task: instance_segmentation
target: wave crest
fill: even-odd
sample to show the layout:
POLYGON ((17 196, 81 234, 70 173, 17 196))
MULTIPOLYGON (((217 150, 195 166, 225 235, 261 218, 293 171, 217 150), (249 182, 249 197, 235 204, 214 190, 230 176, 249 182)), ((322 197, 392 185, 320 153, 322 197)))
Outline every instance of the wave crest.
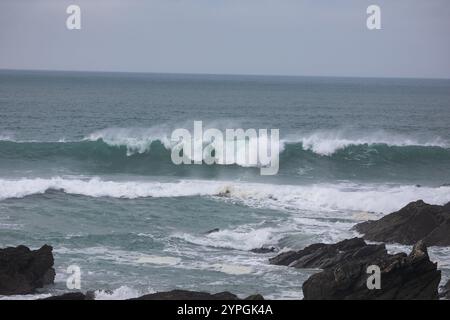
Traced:
POLYGON ((301 143, 304 150, 309 150, 320 155, 329 156, 350 146, 360 146, 364 145, 368 146, 379 145, 383 145, 391 147, 405 147, 414 146, 448 148, 448 144, 440 137, 429 139, 424 138, 420 139, 381 131, 370 133, 363 135, 359 133, 352 133, 338 130, 336 131, 319 131, 299 136, 291 136, 284 139, 284 144, 290 144, 301 143))
POLYGON ((171 145, 169 136, 166 129, 162 127, 153 127, 149 128, 110 128, 97 131, 87 136, 84 140, 91 141, 102 141, 110 146, 117 147, 126 147, 128 156, 132 155, 136 153, 140 154, 145 153, 150 151, 152 143, 157 142, 157 141, 164 145, 166 149, 170 149, 171 145))

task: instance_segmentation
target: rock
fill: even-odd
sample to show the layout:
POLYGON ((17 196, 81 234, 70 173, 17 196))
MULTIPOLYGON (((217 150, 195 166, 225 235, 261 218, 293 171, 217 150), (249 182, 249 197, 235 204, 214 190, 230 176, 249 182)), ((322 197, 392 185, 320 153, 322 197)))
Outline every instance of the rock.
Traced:
POLYGON ((395 300, 414 299, 428 300, 438 298, 438 287, 441 277, 441 273, 437 268, 437 264, 430 261, 424 241, 419 241, 408 256, 403 253, 392 255, 388 254, 380 255, 355 257, 351 259, 346 259, 312 276, 304 282, 303 287, 304 300, 328 299, 338 300, 345 299, 391 299, 395 300), (375 265, 379 267, 381 272, 381 288, 369 290, 367 286, 367 280, 370 275, 366 272, 369 265, 375 265))
MULTIPOLYGON (((160 292, 149 294, 137 298, 129 299, 132 300, 240 300, 237 296, 228 292, 223 292, 212 294, 204 292, 200 292, 183 290, 174 290, 167 292, 160 292)), ((263 300, 264 298, 260 295, 252 295, 244 299, 246 300, 263 300)))
POLYGON ((209 234, 218 232, 221 230, 219 228, 216 228, 212 229, 204 233, 205 234, 209 234))
POLYGON ((231 193, 231 191, 229 187, 225 187, 225 189, 219 193, 218 194, 217 196, 220 197, 230 197, 231 193))
POLYGON ((450 279, 445 285, 440 288, 439 298, 440 297, 442 299, 450 300, 450 279))
POLYGON ((348 260, 357 260, 361 261, 374 259, 376 257, 386 255, 387 251, 384 245, 367 245, 363 239, 358 238, 344 240, 335 244, 325 244, 321 243, 313 244, 299 251, 290 251, 282 253, 273 258, 269 259, 270 264, 291 266, 297 268, 319 268, 323 269, 331 267, 348 260))
POLYGON ((25 246, 11 247, 0 249, 0 295, 18 295, 34 293, 36 289, 53 283, 55 275, 55 271, 53 268, 54 260, 51 246, 45 245, 37 250, 31 250, 25 246))
POLYGON ((264 300, 264 297, 262 295, 258 294, 253 294, 255 295, 251 295, 245 298, 244 300, 264 300))
POLYGON ((444 206, 426 204, 421 200, 410 203, 406 206, 398 211, 387 215, 376 221, 368 221, 356 225, 355 229, 364 235, 364 239, 373 241, 404 244, 411 245, 420 240, 424 240, 427 246, 450 246, 450 202, 444 206))
POLYGON ((259 248, 251 249, 250 251, 254 253, 261 254, 271 253, 276 251, 276 248, 274 247, 263 247, 259 248))
POLYGON ((56 296, 53 296, 41 299, 42 300, 94 300, 95 296, 94 292, 88 291, 85 295, 81 292, 71 292, 56 296))
POLYGON ((216 294, 212 294, 204 292, 199 292, 183 290, 173 290, 166 292, 160 292, 149 294, 139 297, 131 299, 129 300, 238 300, 238 297, 228 292, 221 292, 216 294))
MULTIPOLYGON (((241 300, 235 295, 228 292, 223 292, 212 294, 204 292, 200 292, 183 290, 174 290, 167 292, 159 292, 145 295, 140 297, 129 299, 130 300, 241 300)), ((81 292, 71 292, 56 296, 53 296, 41 299, 42 300, 95 300, 95 292, 89 291, 84 294, 81 292)), ((242 300, 264 300, 263 296, 259 294, 255 294, 247 297, 242 300)))

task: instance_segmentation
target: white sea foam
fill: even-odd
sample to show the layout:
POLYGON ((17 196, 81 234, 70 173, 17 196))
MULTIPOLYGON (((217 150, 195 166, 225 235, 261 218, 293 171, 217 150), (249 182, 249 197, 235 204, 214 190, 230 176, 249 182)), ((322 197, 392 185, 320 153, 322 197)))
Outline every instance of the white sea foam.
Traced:
POLYGON ((12 134, 6 133, 0 133, 0 141, 14 141, 13 136, 12 134))
POLYGON ((125 146, 127 149, 127 154, 129 155, 137 153, 144 153, 149 151, 152 143, 159 140, 168 150, 171 145, 170 141, 169 130, 163 126, 154 126, 156 127, 144 128, 110 128, 97 131, 92 133, 85 138, 85 140, 92 141, 102 140, 109 145, 114 146, 125 146))
POLYGON ((275 244, 281 235, 280 233, 284 228, 281 226, 277 228, 258 228, 257 226, 249 225, 243 225, 233 229, 227 229, 205 235, 195 235, 184 233, 175 233, 173 237, 182 239, 188 242, 199 245, 220 248, 229 248, 248 251, 249 250, 272 244, 275 244))
POLYGON ((238 200, 250 206, 289 210, 329 211, 333 210, 345 211, 382 212, 386 213, 397 210, 412 201, 420 199, 432 204, 444 204, 450 200, 450 187, 441 187, 435 188, 427 187, 376 185, 332 184, 317 184, 301 186, 264 184, 237 184, 228 185, 222 194, 231 199, 238 200))
POLYGON ((293 135, 291 134, 281 141, 285 144, 292 143, 302 143, 303 148, 314 152, 321 155, 331 155, 337 151, 353 145, 365 145, 384 144, 390 146, 423 146, 428 147, 433 146, 437 147, 448 148, 448 144, 442 138, 438 137, 425 139, 402 135, 384 131, 368 132, 364 133, 358 132, 351 132, 347 130, 324 130, 310 133, 306 133, 293 135))
POLYGON ((146 182, 127 182, 107 181, 97 178, 93 178, 89 180, 75 179, 70 179, 58 177, 46 179, 37 178, 33 179, 6 180, 0 178, 0 200, 11 198, 19 198, 34 194, 42 194, 49 190, 59 190, 69 194, 74 194, 95 197, 105 197, 124 198, 131 199, 143 197, 174 197, 204 195, 213 195, 219 191, 210 188, 215 185, 214 183, 201 183, 182 181, 174 183, 146 182))
POLYGON ((255 271, 252 267, 248 266, 231 264, 214 264, 210 266, 215 270, 232 275, 240 275, 249 274, 255 271))
POLYGON ((145 264, 150 263, 148 264, 163 265, 171 265, 171 266, 179 264, 181 261, 181 259, 176 257, 164 256, 150 255, 146 255, 148 256, 142 256, 138 258, 136 262, 140 264, 145 264))
POLYGON ((148 264, 166 266, 175 266, 181 263, 181 258, 173 256, 152 255, 140 252, 123 250, 115 248, 99 246, 97 247, 89 247, 81 249, 77 249, 64 247, 58 247, 54 249, 55 253, 68 255, 79 254, 93 256, 98 259, 120 264, 139 265, 148 264))
POLYGON ((43 294, 37 294, 19 295, 0 296, 0 300, 34 300, 47 298, 51 296, 51 294, 47 293, 43 294))
POLYGON ((124 300, 138 297, 144 294, 153 293, 155 292, 152 289, 145 293, 141 293, 141 292, 133 288, 131 288, 127 286, 120 286, 120 287, 113 290, 96 290, 95 293, 95 300, 124 300))
POLYGON ((108 181, 95 178, 86 180, 56 177, 47 179, 40 178, 12 180, 0 179, 0 200, 11 198, 19 198, 30 195, 44 193, 49 190, 60 190, 66 193, 94 197, 108 197, 132 199, 144 197, 174 197, 197 196, 213 196, 226 201, 238 201, 248 206, 293 211, 336 211, 379 212, 386 213, 397 210, 412 201, 420 199, 432 204, 444 204, 450 201, 450 187, 444 186, 434 188, 430 187, 374 185, 338 184, 288 185, 200 180, 184 180, 173 182, 117 181, 108 181))

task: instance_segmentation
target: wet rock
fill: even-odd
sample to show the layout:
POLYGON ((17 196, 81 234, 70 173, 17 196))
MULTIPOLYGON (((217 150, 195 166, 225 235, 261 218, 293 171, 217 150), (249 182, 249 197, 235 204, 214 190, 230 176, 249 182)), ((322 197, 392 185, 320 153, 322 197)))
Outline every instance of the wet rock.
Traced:
POLYGON ((95 296, 93 292, 89 291, 85 294, 81 292, 74 292, 66 293, 61 295, 48 297, 40 300, 94 300, 95 296))
POLYGON ((376 221, 368 221, 356 225, 355 228, 360 233, 364 234, 363 238, 367 240, 382 242, 406 244, 411 245, 423 239, 427 246, 450 246, 450 203, 443 206, 427 204, 421 200, 410 203, 406 206, 398 211, 387 215, 376 221))
POLYGON ((254 253, 261 254, 271 253, 276 251, 276 248, 274 247, 263 247, 259 248, 251 249, 250 251, 254 253))
POLYGON ((253 294, 255 295, 251 295, 245 298, 244 300, 264 300, 264 297, 262 295, 258 294, 253 294))
MULTIPOLYGON (((173 290, 166 292, 160 292, 149 294, 137 298, 129 299, 132 300, 240 300, 237 296, 231 293, 227 292, 223 292, 212 294, 204 292, 200 292, 183 290, 173 290)), ((252 295, 245 299, 252 300, 263 300, 263 297, 260 295, 252 295)))
MULTIPOLYGON (((174 290, 166 292, 160 292, 149 294, 135 298, 129 299, 130 300, 241 300, 235 295, 228 292, 223 292, 212 294, 204 292, 200 292, 184 290, 174 290)), ((52 296, 40 300, 94 300, 95 296, 94 292, 89 291, 84 294, 81 292, 71 292, 56 296, 52 296)), ((242 300, 264 300, 263 296, 259 294, 255 294, 247 297, 242 300)))
POLYGON ((438 298, 438 287, 441 277, 441 273, 437 268, 437 264, 430 261, 424 241, 419 241, 408 256, 403 253, 392 255, 388 254, 369 256, 344 260, 310 277, 303 285, 303 292, 305 300, 330 299, 336 300, 347 299, 393 299, 397 300, 412 299, 418 299, 425 300, 438 298), (380 269, 380 289, 368 289, 367 280, 370 275, 366 272, 369 265, 377 265, 380 269))
POLYGON ((219 228, 215 228, 213 229, 212 229, 204 233, 205 234, 207 234, 205 235, 218 232, 221 230, 219 228))
POLYGON ((31 250, 25 246, 11 247, 0 249, 0 295, 18 295, 34 293, 36 289, 53 283, 55 275, 55 271, 53 268, 54 260, 51 246, 45 245, 37 250, 31 250))
POLYGON ((360 238, 353 238, 344 240, 335 244, 325 244, 321 243, 313 244, 299 251, 290 251, 282 253, 269 260, 271 264, 288 266, 298 268, 318 268, 323 269, 331 267, 348 260, 360 260, 358 261, 370 260, 376 257, 386 255, 387 251, 384 245, 367 245, 364 240, 360 238))
POLYGON ((227 198, 231 196, 231 191, 227 186, 224 190, 217 194, 218 197, 225 197, 227 198))

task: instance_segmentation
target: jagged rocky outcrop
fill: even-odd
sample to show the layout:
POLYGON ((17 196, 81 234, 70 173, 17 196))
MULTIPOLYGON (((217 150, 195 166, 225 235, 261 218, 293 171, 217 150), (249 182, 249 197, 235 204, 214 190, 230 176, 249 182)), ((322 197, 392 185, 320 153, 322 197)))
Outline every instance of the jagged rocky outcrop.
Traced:
MULTIPOLYGON (((200 292, 184 290, 173 290, 166 292, 160 292, 149 294, 137 298, 129 299, 132 300, 240 300, 237 296, 231 293, 227 292, 223 292, 212 294, 204 292, 200 292)), ((264 299, 261 295, 257 294, 255 295, 251 295, 243 300, 262 300, 264 299)))
POLYGON ((369 245, 361 238, 353 238, 344 240, 335 244, 325 244, 321 243, 313 244, 299 251, 290 251, 282 253, 269 260, 271 264, 289 266, 297 268, 318 268, 323 269, 332 267, 347 260, 357 260, 363 262, 372 260, 377 257, 386 255, 387 251, 384 245, 369 245))
POLYGON ((34 292, 37 288, 41 288, 45 285, 53 283, 55 275, 55 271, 53 268, 54 260, 51 246, 45 245, 37 250, 31 250, 25 246, 11 247, 0 249, 0 295, 9 295, 30 294, 34 292))
POLYGON ((388 253, 384 244, 367 244, 362 238, 354 238, 341 241, 335 244, 316 243, 298 251, 291 251, 282 253, 270 259, 270 263, 278 265, 284 265, 297 268, 318 268, 324 270, 313 275, 303 284, 304 299, 438 299, 438 287, 441 277, 441 273, 437 268, 437 264, 430 261, 425 243, 421 241, 416 244, 410 254, 401 253, 392 255, 388 253), (367 268, 372 265, 379 266, 381 273, 381 289, 368 290, 367 280, 371 274, 367 272, 367 268))
POLYGON ((304 282, 303 287, 304 300, 328 299, 384 299, 395 300, 418 299, 423 300, 438 299, 438 288, 442 273, 437 268, 437 264, 430 261, 424 241, 419 241, 409 255, 402 253, 393 255, 389 254, 369 256, 353 257, 353 259, 346 259, 312 276, 304 282), (380 269, 381 288, 370 290, 367 285, 368 276, 372 275, 367 273, 368 265, 377 265, 380 269))
POLYGON ((419 199, 418 201, 409 203, 408 205, 396 212, 391 213, 376 221, 368 221, 356 225, 355 228, 360 233, 364 234, 363 238, 367 240, 392 243, 393 242, 403 244, 411 245, 422 239, 427 246, 450 246, 450 202, 443 206, 428 204, 419 199))

